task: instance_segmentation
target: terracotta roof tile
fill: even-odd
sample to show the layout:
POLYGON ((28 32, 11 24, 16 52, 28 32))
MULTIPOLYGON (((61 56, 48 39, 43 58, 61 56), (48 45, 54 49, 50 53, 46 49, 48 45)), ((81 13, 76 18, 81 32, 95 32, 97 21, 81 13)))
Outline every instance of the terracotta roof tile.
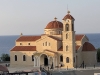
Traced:
POLYGON ((69 19, 73 20, 72 19, 76 20, 73 18, 74 17, 69 14, 67 14, 63 19, 64 20, 69 19))
POLYGON ((75 37, 76 41, 80 41, 83 37, 85 35, 75 35, 75 37))
POLYGON ((59 51, 63 51, 63 46, 62 46, 57 50, 59 51))
POLYGON ((41 38, 41 36, 23 36, 19 37, 16 41, 35 41, 41 38))
POLYGON ((48 23, 45 29, 52 29, 59 28, 63 28, 63 24, 59 21, 52 21, 48 23))
POLYGON ((90 43, 89 42, 85 42, 83 45, 83 47, 82 51, 96 51, 95 47, 90 43))
POLYGON ((10 51, 36 51, 36 46, 16 46, 10 51))
POLYGON ((0 65, 0 71, 6 72, 10 72, 9 71, 6 66, 0 65))
POLYGON ((78 50, 80 46, 76 46, 76 50, 78 50))

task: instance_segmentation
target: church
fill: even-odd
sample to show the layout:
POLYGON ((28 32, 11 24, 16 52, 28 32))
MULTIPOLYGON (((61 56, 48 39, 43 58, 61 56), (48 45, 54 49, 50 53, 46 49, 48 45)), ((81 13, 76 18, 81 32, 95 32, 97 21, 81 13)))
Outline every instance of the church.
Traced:
POLYGON ((36 36, 32 35, 30 36, 26 36, 21 34, 17 40, 15 40, 15 45, 10 51, 10 65, 13 66, 31 66, 35 67, 46 66, 51 66, 51 65, 55 68, 60 65, 62 65, 62 68, 71 68, 80 67, 83 63, 84 61, 84 65, 95 65, 97 63, 97 59, 96 58, 97 52, 94 46, 90 43, 89 44, 89 40, 87 36, 83 34, 75 34, 74 25, 75 18, 70 14, 70 11, 68 11, 68 12, 64 17, 62 20, 62 22, 58 21, 57 18, 54 18, 54 20, 48 23, 46 27, 44 29, 44 33, 40 35, 36 36))

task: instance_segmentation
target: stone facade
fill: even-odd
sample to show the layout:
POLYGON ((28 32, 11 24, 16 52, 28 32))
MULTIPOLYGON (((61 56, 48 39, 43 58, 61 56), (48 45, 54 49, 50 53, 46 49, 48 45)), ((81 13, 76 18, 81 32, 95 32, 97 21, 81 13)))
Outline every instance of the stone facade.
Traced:
POLYGON ((68 13, 63 19, 62 23, 55 18, 55 20, 48 23, 45 29, 44 30, 44 34, 37 36, 25 36, 21 34, 21 36, 15 41, 15 45, 10 51, 10 56, 11 60, 10 62, 11 66, 29 66, 40 67, 40 65, 43 66, 47 66, 51 67, 53 64, 53 68, 55 68, 60 65, 62 65, 62 68, 71 68, 80 67, 84 61, 85 66, 86 65, 95 65, 97 63, 96 56, 97 52, 94 46, 91 43, 90 44, 86 35, 82 35, 75 34, 74 27, 74 21, 75 19, 71 16, 69 12, 68 13))

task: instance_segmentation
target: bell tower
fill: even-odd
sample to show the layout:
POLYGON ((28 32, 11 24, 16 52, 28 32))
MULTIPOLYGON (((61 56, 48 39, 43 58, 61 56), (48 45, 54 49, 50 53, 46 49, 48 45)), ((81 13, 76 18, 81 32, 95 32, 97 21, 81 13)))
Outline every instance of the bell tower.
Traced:
POLYGON ((63 19, 63 23, 62 21, 63 25, 63 29, 62 33, 63 41, 63 59, 64 61, 63 62, 65 66, 69 68, 73 68, 76 67, 76 59, 75 55, 76 57, 75 53, 75 49, 76 51, 75 46, 75 36, 74 25, 74 21, 75 19, 70 15, 70 11, 69 10, 67 14, 63 19))

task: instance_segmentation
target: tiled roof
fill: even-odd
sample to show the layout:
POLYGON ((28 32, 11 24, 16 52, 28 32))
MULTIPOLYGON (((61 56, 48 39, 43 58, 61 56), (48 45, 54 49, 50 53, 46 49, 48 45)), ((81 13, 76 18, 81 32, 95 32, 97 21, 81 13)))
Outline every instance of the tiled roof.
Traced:
POLYGON ((54 29, 59 28, 63 28, 63 24, 59 21, 52 21, 48 23, 45 29, 54 29))
POLYGON ((6 66, 0 65, 0 71, 6 72, 10 72, 9 71, 6 66))
POLYGON ((16 46, 10 51, 36 51, 36 46, 16 46))
POLYGON ((76 41, 80 41, 83 37, 85 35, 75 35, 75 37, 76 41))
POLYGON ((19 37, 16 41, 35 41, 41 38, 41 36, 23 36, 19 37))
POLYGON ((76 50, 78 50, 80 46, 76 46, 76 50))
POLYGON ((59 41, 63 41, 53 36, 47 36, 53 39, 59 41))
POLYGON ((90 43, 89 42, 85 42, 83 45, 83 47, 82 51, 96 51, 95 47, 90 43))
POLYGON ((63 19, 64 20, 69 19, 73 20, 72 19, 76 20, 73 18, 74 17, 69 14, 67 14, 63 19))
POLYGON ((59 51, 63 51, 63 46, 62 46, 57 50, 59 51))

